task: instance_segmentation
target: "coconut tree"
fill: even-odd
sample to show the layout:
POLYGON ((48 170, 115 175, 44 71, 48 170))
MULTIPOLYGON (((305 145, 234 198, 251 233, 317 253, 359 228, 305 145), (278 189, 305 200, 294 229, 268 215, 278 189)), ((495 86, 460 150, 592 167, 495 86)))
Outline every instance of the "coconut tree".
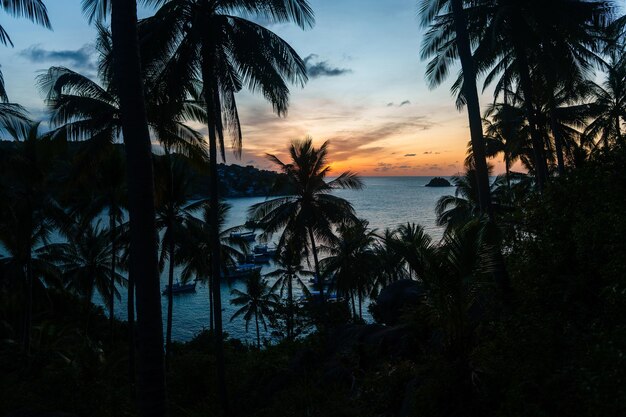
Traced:
MULTIPOLYGON (((304 28, 313 25, 313 13, 306 0, 213 0, 152 0, 147 3, 164 4, 154 15, 142 23, 143 29, 155 48, 155 56, 164 55, 173 57, 168 64, 170 71, 180 79, 187 79, 191 74, 200 73, 203 84, 203 96, 206 108, 209 143, 209 193, 214 211, 212 223, 216 225, 219 196, 217 162, 219 146, 223 160, 225 157, 224 137, 230 132, 236 154, 240 153, 242 137, 235 96, 244 86, 253 91, 260 91, 279 115, 286 114, 289 92, 286 82, 290 81, 302 85, 307 79, 305 63, 283 39, 264 27, 241 16, 256 16, 273 23, 294 22, 304 28)), ((216 251, 212 257, 213 265, 216 328, 218 360, 219 387, 225 390, 225 380, 222 367, 223 361, 220 282, 220 258, 217 252, 219 245, 218 231, 214 228, 212 249, 216 251)), ((225 392, 222 392, 222 405, 227 408, 225 392)))
MULTIPOLYGON (((187 282, 192 279, 208 282, 210 311, 210 329, 214 331, 213 288, 211 270, 211 225, 210 221, 211 213, 210 203, 204 199, 188 206, 186 210, 185 221, 183 225, 185 238, 180 241, 176 256, 177 261, 182 267, 180 277, 183 282, 187 282)), ((249 247, 249 243, 234 234, 244 229, 241 225, 229 228, 224 227, 226 219, 231 208, 229 204, 221 202, 219 206, 218 226, 220 238, 220 249, 222 270, 224 274, 227 269, 234 266, 240 261, 244 259, 249 247)))
POLYGON ((424 275, 430 266, 429 261, 431 253, 434 248, 431 237, 426 232, 423 226, 412 223, 407 223, 399 226, 396 230, 392 238, 386 243, 398 254, 402 257, 409 273, 409 278, 419 278, 424 275))
POLYGON ((0 207, 2 214, 0 225, 0 240, 9 253, 8 262, 15 266, 20 266, 18 275, 23 279, 24 289, 24 309, 23 348, 25 352, 29 353, 32 316, 33 290, 38 281, 39 277, 35 270, 41 265, 34 252, 37 247, 45 244, 52 230, 63 213, 59 205, 53 197, 50 183, 61 144, 45 135, 39 136, 39 123, 30 126, 25 137, 14 136, 14 146, 2 165, 0 207))
POLYGON ((372 293, 374 294, 379 290, 396 281, 409 278, 409 272, 405 267, 403 256, 396 250, 397 233, 397 229, 394 230, 387 228, 378 238, 374 245, 374 250, 377 260, 378 265, 375 269, 376 273, 376 278, 372 285, 372 293))
POLYGON ((95 292, 99 293, 106 305, 110 305, 114 298, 120 298, 120 294, 116 287, 124 284, 125 280, 118 270, 111 270, 111 265, 114 254, 109 234, 110 230, 101 226, 99 221, 94 224, 89 219, 79 219, 65 234, 69 241, 61 243, 50 243, 39 250, 41 256, 58 265, 61 271, 63 280, 67 289, 81 297, 85 302, 86 310, 89 311, 95 292))
POLYGON ((352 300, 353 316, 362 320, 362 301, 369 293, 373 282, 377 264, 377 259, 373 247, 376 240, 375 231, 368 229, 369 223, 365 220, 359 220, 353 223, 343 224, 338 227, 338 238, 332 246, 323 247, 322 250, 329 255, 320 262, 323 273, 327 276, 332 276, 334 286, 339 294, 346 295, 352 300), (357 300, 358 302, 358 316, 357 313, 357 300))
POLYGON ((83 7, 90 19, 102 19, 111 13, 111 23, 114 75, 119 98, 120 117, 126 151, 127 165, 134 170, 128 175, 130 239, 129 275, 133 277, 136 287, 138 365, 137 370, 137 395, 139 414, 145 416, 161 416, 166 414, 165 374, 163 356, 163 336, 159 282, 154 194, 154 185, 150 136, 144 99, 143 80, 140 64, 137 28, 137 5, 135 0, 83 0, 83 7))
POLYGON ((318 287, 323 300, 324 278, 320 272, 317 241, 330 245, 336 240, 332 228, 341 224, 354 222, 356 219, 353 207, 348 201, 332 194, 333 189, 361 189, 363 184, 360 178, 352 172, 344 172, 334 179, 329 181, 325 180, 331 169, 328 163, 328 152, 329 142, 324 142, 319 148, 315 148, 311 137, 303 140, 294 140, 289 149, 291 163, 287 164, 274 155, 268 155, 268 159, 276 164, 287 177, 293 191, 290 195, 269 200, 253 205, 249 210, 249 218, 258 225, 266 238, 278 232, 282 232, 278 245, 281 248, 291 244, 297 247, 309 248, 313 257, 318 287))
POLYGON ((446 78, 449 72, 449 68, 455 60, 459 59, 462 69, 462 80, 458 85, 460 95, 457 105, 460 109, 466 104, 470 128, 472 150, 478 175, 479 203, 481 211, 491 214, 489 184, 485 145, 483 137, 481 111, 477 86, 477 67, 472 54, 472 44, 481 34, 475 28, 482 26, 475 21, 480 21, 481 16, 472 15, 464 6, 464 0, 442 0, 438 1, 422 0, 420 10, 421 25, 430 28, 425 35, 421 53, 422 59, 432 59, 428 65, 426 74, 429 84, 433 88, 441 84, 446 78))
MULTIPOLYGON (((545 151, 546 141, 541 130, 540 110, 541 100, 536 91, 533 79, 542 78, 549 94, 546 101, 549 108, 555 109, 556 103, 552 95, 563 82, 570 86, 590 76, 593 66, 599 62, 597 54, 601 50, 603 28, 610 19, 611 3, 606 1, 566 0, 549 2, 509 0, 494 0, 485 3, 491 17, 476 52, 480 72, 486 74, 485 82, 486 86, 501 76, 496 86, 496 92, 516 82, 523 95, 525 111, 529 126, 535 162, 538 187, 542 188, 547 179, 548 173, 545 151), (566 8, 569 13, 562 13, 566 8)), ((562 171, 563 167, 561 132, 555 128, 554 133, 558 163, 562 171)))
MULTIPOLYGON (((469 167, 463 175, 453 177, 452 181, 456 188, 455 194, 441 197, 436 204, 437 224, 446 227, 446 232, 463 226, 473 219, 481 218, 481 214, 478 205, 476 183, 476 172, 469 167)), ((501 196, 500 190, 503 186, 508 189, 505 176, 498 176, 492 184, 491 191, 494 196, 501 196)), ((499 214, 506 210, 505 204, 496 198, 494 205, 495 214, 499 214)))
POLYGON ((591 107, 592 120, 589 124, 585 132, 585 136, 605 147, 610 145, 615 142, 620 142, 622 138, 622 124, 626 117, 626 55, 620 49, 611 51, 606 67, 606 74, 603 83, 593 83, 592 90, 593 97, 591 107))
POLYGON ((272 309, 278 302, 278 297, 273 292, 267 281, 263 279, 259 271, 248 276, 245 283, 245 292, 234 288, 231 292, 232 297, 231 304, 241 307, 232 315, 231 321, 242 315, 246 323, 245 327, 247 333, 250 322, 254 317, 257 343, 257 348, 260 349, 260 330, 259 321, 263 326, 265 331, 267 331, 266 317, 270 314, 272 309))
MULTIPOLYGON (((171 290, 174 283, 174 271, 176 263, 175 252, 178 243, 185 238, 183 226, 188 210, 189 200, 191 196, 191 177, 186 164, 182 161, 172 162, 169 154, 155 163, 155 183, 157 203, 156 222, 158 230, 162 232, 160 238, 160 247, 159 266, 162 271, 167 260, 168 266, 168 285, 171 290)), ((166 365, 168 365, 171 352, 171 339, 173 312, 173 292, 169 290, 167 294, 168 306, 166 324, 166 365)))
MULTIPOLYGON (((49 29, 52 29, 48 16, 46 6, 42 0, 5 0, 0 3, 0 9, 9 15, 20 18, 25 18, 32 21, 37 24, 49 29)), ((0 43, 6 46, 8 45, 13 46, 13 43, 9 35, 4 28, 0 25, 0 43)), ((0 70, 0 102, 4 103, 8 102, 8 99, 2 74, 0 70)), ((1 109, 0 107, 0 113, 2 113, 1 109)))
POLYGON ((274 261, 277 268, 273 271, 265 275, 266 277, 275 278, 275 282, 272 288, 273 293, 277 291, 281 298, 286 294, 287 302, 287 317, 286 324, 287 338, 292 340, 295 336, 294 331, 294 285, 300 288, 301 292, 306 296, 311 294, 305 282, 303 282, 302 277, 311 276, 315 275, 303 266, 301 256, 302 251, 293 246, 288 246, 282 247, 274 261))

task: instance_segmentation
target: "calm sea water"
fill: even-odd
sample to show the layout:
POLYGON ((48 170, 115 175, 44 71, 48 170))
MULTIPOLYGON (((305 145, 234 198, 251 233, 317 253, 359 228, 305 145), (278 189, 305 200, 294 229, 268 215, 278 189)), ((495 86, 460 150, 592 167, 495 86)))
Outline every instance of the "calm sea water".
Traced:
MULTIPOLYGON (((443 231, 436 225, 435 208, 436 202, 441 196, 453 193, 455 188, 430 188, 425 186, 432 177, 364 177, 365 188, 359 191, 347 190, 340 190, 335 193, 352 203, 358 216, 369 221, 370 227, 381 232, 386 228, 394 228, 401 224, 409 222, 423 225, 428 233, 435 239, 439 239, 443 231)), ((200 331, 209 326, 209 311, 208 290, 205 284, 198 283, 195 293, 175 295, 173 303, 173 339, 180 341, 189 340, 200 331)), ((222 286, 222 294, 224 329, 231 337, 252 341, 255 336, 253 332, 254 326, 250 326, 250 332, 246 333, 243 319, 230 320, 237 308, 229 303, 231 290, 235 288, 244 290, 242 281, 236 281, 229 286, 226 282, 222 286)), ((226 226, 231 227, 245 223, 248 208, 253 204, 264 201, 264 198, 240 198, 227 200, 232 206, 226 226)), ((121 301, 116 301, 115 316, 123 320, 127 319, 125 290, 121 301)), ((162 302, 164 324, 167 311, 167 299, 164 295, 162 302)), ((161 277, 161 288, 167 283, 167 265, 161 277)), ((272 264, 263 267, 263 274, 272 271, 272 264)), ((99 304, 100 300, 96 294, 93 300, 99 304)))

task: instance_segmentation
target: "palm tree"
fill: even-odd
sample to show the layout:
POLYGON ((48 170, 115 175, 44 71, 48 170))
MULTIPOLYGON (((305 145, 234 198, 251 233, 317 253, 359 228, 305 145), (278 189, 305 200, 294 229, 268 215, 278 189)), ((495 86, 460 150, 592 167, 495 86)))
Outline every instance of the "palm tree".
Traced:
MULTIPOLYGON (((470 168, 461 176, 455 176, 452 181, 456 188, 455 194, 441 197, 436 204, 437 224, 446 227, 446 232, 459 228, 463 226, 472 220, 480 218, 481 214, 478 207, 478 200, 476 186, 476 171, 470 168)), ((500 195, 499 189, 504 186, 508 189, 505 176, 498 176, 491 186, 492 195, 496 196, 500 195)), ((496 199, 494 202, 494 208, 495 214, 499 214, 505 209, 504 204, 496 199)))
POLYGON ((375 268, 377 276, 372 285, 372 293, 375 294, 375 292, 398 280, 409 278, 409 273, 405 267, 403 257, 396 249, 397 235, 398 231, 387 228, 382 235, 378 235, 378 239, 374 244, 374 251, 379 265, 375 268))
POLYGON ((83 0, 83 7, 90 19, 103 18, 110 12, 111 20, 114 74, 119 98, 121 121, 128 167, 133 167, 133 174, 128 176, 130 239, 130 250, 129 273, 136 285, 138 368, 137 377, 137 395, 139 414, 143 416, 164 416, 166 412, 165 374, 163 355, 163 335, 159 281, 154 194, 154 184, 150 135, 148 125, 144 100, 143 79, 140 64, 137 28, 137 5, 135 0, 83 0))
POLYGON ((485 144, 483 137, 481 111, 476 81, 477 77, 477 68, 472 55, 472 42, 476 34, 470 32, 468 13, 464 8, 464 0, 443 0, 439 1, 423 0, 420 12, 422 27, 431 27, 425 36, 422 51, 422 59, 427 59, 434 56, 428 66, 426 75, 431 87, 436 87, 444 81, 448 73, 448 67, 453 60, 459 59, 462 67, 461 98, 456 102, 460 108, 466 103, 470 127, 472 150, 478 176, 479 206, 482 212, 491 215, 491 197, 489 193, 489 183, 485 144))
POLYGON ((369 229, 367 220, 359 220, 352 224, 341 224, 338 229, 338 238, 333 245, 322 249, 330 255, 320 262, 324 275, 333 277, 333 284, 339 294, 346 295, 352 300, 353 315, 355 319, 360 318, 362 321, 362 301, 368 294, 373 282, 377 264, 377 259, 373 247, 376 240, 375 231, 369 229), (356 300, 358 300, 358 317, 356 309, 356 300))
MULTIPOLYGON (((545 153, 546 139, 542 136, 538 95, 535 90, 533 80, 542 77, 549 92, 555 93, 561 83, 584 79, 589 76, 591 67, 598 62, 597 54, 600 50, 603 28, 610 15, 610 3, 602 1, 574 0, 552 1, 548 3, 539 1, 493 0, 485 3, 487 12, 491 17, 476 52, 478 65, 486 74, 485 85, 489 84, 500 74, 503 74, 496 88, 496 93, 516 81, 524 97, 524 106, 529 126, 536 168, 537 184, 541 191, 548 176, 548 170, 545 153)), ((559 129, 554 129, 557 157, 562 170, 561 139, 559 129)), ((548 107, 554 109, 556 102, 550 93, 547 99, 548 107)))
MULTIPOLYGON (((505 173, 508 187, 510 185, 511 167, 520 159, 524 162, 530 162, 532 159, 532 152, 529 146, 529 135, 523 109, 513 104, 503 103, 493 103, 486 109, 484 121, 486 137, 485 138, 488 157, 493 158, 502 152, 505 165, 505 173)), ((532 166, 527 166, 527 168, 532 168, 532 166)))
POLYGON ((115 286, 122 285, 125 281, 124 277, 116 270, 111 269, 112 260, 114 256, 114 247, 111 243, 110 230, 100 226, 100 221, 94 225, 90 219, 80 219, 71 226, 66 234, 68 241, 63 243, 50 243, 39 250, 41 256, 58 265, 62 273, 62 277, 67 289, 79 295, 84 299, 87 312, 90 308, 96 290, 100 295, 105 303, 110 306, 115 298, 120 298, 120 293, 115 286))
POLYGON ((414 275, 416 279, 420 279, 427 271, 430 267, 430 260, 431 253, 434 249, 431 237, 426 232, 423 226, 412 223, 406 223, 398 227, 393 235, 392 239, 386 243, 402 258, 409 272, 409 278, 413 279, 414 275))
MULTIPOLYGON (((185 239, 183 225, 189 210, 189 200, 191 196, 191 178, 186 164, 181 161, 171 162, 171 157, 168 153, 162 160, 156 161, 155 167, 157 207, 156 220, 157 228, 162 232, 160 248, 159 267, 163 270, 166 259, 168 263, 168 281, 169 289, 173 288, 174 280, 174 270, 176 263, 175 251, 178 243, 185 239)), ((166 365, 168 365, 171 348, 171 340, 173 309, 173 293, 170 289, 167 293, 168 305, 166 325, 166 365)))
POLYGON ((610 54, 608 63, 606 65, 606 79, 600 84, 593 83, 593 98, 591 106, 591 112, 593 120, 589 124, 584 135, 594 141, 597 139, 602 146, 607 147, 614 142, 620 143, 622 136, 622 123, 626 118, 626 54, 621 50, 613 50, 610 54))
MULTIPOLYGON (((214 301, 211 264, 211 207, 209 201, 201 200, 192 204, 188 207, 184 225, 184 231, 185 239, 180 241, 177 256, 178 263, 182 265, 181 280, 186 282, 192 279, 203 280, 208 282, 210 311, 210 329, 215 330, 213 305, 214 301)), ((238 226, 224 229, 225 222, 231 207, 228 203, 221 202, 218 208, 218 227, 220 239, 220 251, 222 271, 225 275, 227 269, 235 265, 244 258, 249 246, 248 242, 233 234, 242 230, 243 226, 238 226)))
POLYGON ((302 280, 302 276, 313 276, 314 274, 303 267, 301 260, 300 252, 295 246, 287 246, 282 248, 274 260, 277 269, 265 275, 266 277, 277 278, 272 288, 273 293, 277 291, 282 299, 286 291, 287 301, 287 317, 286 324, 287 338, 291 340, 295 337, 294 320, 294 296, 293 291, 295 283, 306 297, 310 295, 308 287, 302 280))
MULTIPOLYGON (((245 19, 241 15, 257 16, 276 23, 293 21, 303 28, 312 26, 314 20, 312 11, 306 0, 219 0, 215 1, 201 0, 149 0, 153 4, 164 4, 154 16, 145 20, 141 26, 156 47, 155 56, 171 56, 167 69, 179 79, 187 79, 191 74, 200 73, 203 84, 203 96, 206 108, 209 143, 209 193, 214 210, 211 223, 216 224, 218 220, 219 187, 217 166, 218 144, 221 149, 221 157, 225 159, 224 139, 225 131, 231 133, 236 155, 240 154, 242 137, 235 97, 236 93, 246 86, 253 91, 260 91, 279 115, 286 114, 289 92, 285 81, 291 81, 301 85, 307 80, 305 63, 286 42, 269 30, 260 25, 245 19)), ((225 391, 225 379, 222 367, 223 359, 220 278, 219 235, 215 227, 212 235, 214 288, 219 387, 225 391)), ((227 407, 226 394, 222 391, 223 407, 227 407)))
MULTIPOLYGON (((0 10, 12 16, 20 18, 26 18, 46 28, 51 29, 51 25, 47 13, 46 7, 42 0, 5 0, 0 3, 0 10)), ((13 46, 13 42, 4 28, 0 24, 0 43, 6 46, 8 45, 13 46)), ((8 99, 2 74, 0 70, 0 103, 8 103, 8 99)))
POLYGON ((260 349, 260 330, 259 321, 263 324, 265 332, 267 331, 266 316, 270 314, 272 309, 278 302, 278 297, 273 293, 271 288, 266 280, 262 278, 260 272, 258 271, 249 275, 245 282, 246 292, 235 289, 231 290, 231 295, 235 297, 231 299, 231 304, 241 307, 232 315, 231 321, 242 315, 246 323, 245 329, 247 333, 249 323, 254 316, 256 330, 257 348, 260 349))
POLYGON ((38 283, 36 268, 44 269, 37 259, 34 252, 35 248, 45 244, 53 228, 63 213, 58 203, 53 198, 50 185, 51 177, 59 150, 59 143, 39 134, 39 124, 32 124, 24 137, 16 136, 14 149, 7 157, 1 169, 6 170, 0 177, 2 184, 0 195, 2 218, 0 222, 0 239, 10 255, 8 262, 15 266, 19 266, 17 276, 23 278, 25 288, 23 342, 23 350, 29 353, 32 316, 33 287, 38 283))
POLYGON ((313 257, 317 282, 321 298, 323 299, 324 278, 320 272, 316 240, 329 245, 334 241, 333 227, 356 220, 353 206, 346 200, 331 194, 334 189, 361 189, 363 184, 360 178, 352 172, 344 172, 335 179, 327 182, 325 178, 329 174, 328 155, 329 142, 325 142, 318 148, 314 148, 311 137, 304 140, 294 140, 289 149, 292 162, 287 165, 273 155, 268 155, 268 159, 276 164, 287 177, 293 191, 292 195, 277 198, 253 205, 249 210, 249 216, 264 232, 265 238, 282 230, 278 246, 282 248, 288 245, 305 248, 310 246, 310 252, 313 257))

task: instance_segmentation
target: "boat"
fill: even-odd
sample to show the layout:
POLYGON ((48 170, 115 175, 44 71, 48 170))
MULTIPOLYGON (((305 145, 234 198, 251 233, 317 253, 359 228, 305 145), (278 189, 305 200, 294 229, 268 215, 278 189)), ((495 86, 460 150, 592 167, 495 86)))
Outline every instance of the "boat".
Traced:
MULTIPOLYGON (((196 280, 192 283, 186 284, 182 284, 179 282, 173 284, 171 290, 172 294, 177 294, 195 292, 196 286, 196 280)), ((170 288, 169 285, 166 285, 164 291, 163 289, 162 295, 166 295, 170 292, 170 288)))
POLYGON ((232 279, 237 278, 243 278, 248 276, 255 272, 260 272, 262 268, 254 263, 247 263, 243 264, 239 264, 234 267, 228 268, 227 273, 227 277, 232 279))
POLYGON ((269 246, 265 244, 257 244, 253 249, 254 254, 261 255, 267 255, 271 256, 275 255, 277 250, 274 246, 274 248, 267 247, 269 246))
POLYGON ((247 242, 254 242, 256 238, 256 234, 253 232, 234 232, 230 234, 230 237, 234 239, 241 239, 247 242))

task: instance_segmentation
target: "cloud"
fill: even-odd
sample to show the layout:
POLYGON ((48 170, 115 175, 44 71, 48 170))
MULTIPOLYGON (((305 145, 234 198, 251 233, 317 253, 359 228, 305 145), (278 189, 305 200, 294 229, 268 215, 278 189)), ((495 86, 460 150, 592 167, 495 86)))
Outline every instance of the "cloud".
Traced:
POLYGON ((386 107, 398 107, 398 108, 406 106, 411 104, 411 101, 407 99, 407 100, 402 101, 401 103, 397 105, 393 102, 391 102, 387 103, 386 107))
POLYGON ((35 63, 63 63, 77 70, 86 70, 93 71, 97 68, 93 60, 94 56, 94 48, 89 45, 85 45, 76 50, 48 50, 43 48, 39 45, 32 45, 29 47, 19 52, 19 55, 35 63))
POLYGON ((426 155, 430 155, 434 153, 431 151, 427 151, 422 154, 426 155))
POLYGON ((320 61, 318 55, 314 54, 309 54, 304 60, 309 77, 314 78, 312 79, 323 77, 334 77, 344 75, 351 72, 353 70, 344 68, 333 67, 329 65, 328 61, 320 61))
POLYGON ((411 154, 406 154, 403 156, 408 157, 414 157, 417 155, 414 153, 409 153, 411 154))

